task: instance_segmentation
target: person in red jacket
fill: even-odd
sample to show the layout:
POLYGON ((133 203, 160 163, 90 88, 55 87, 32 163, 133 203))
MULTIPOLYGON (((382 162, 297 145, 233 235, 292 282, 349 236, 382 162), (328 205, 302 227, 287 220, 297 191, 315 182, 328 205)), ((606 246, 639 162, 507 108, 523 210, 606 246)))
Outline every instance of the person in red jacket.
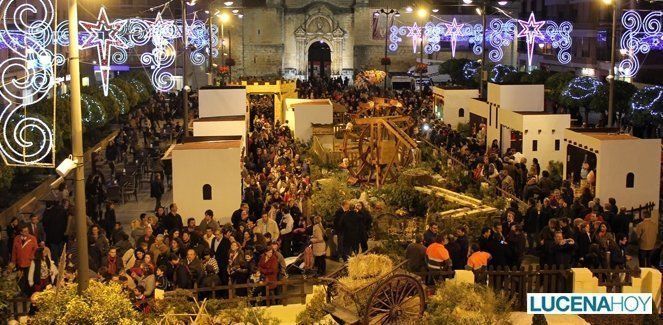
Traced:
POLYGON ((270 295, 276 295, 279 293, 276 291, 279 271, 279 266, 278 259, 273 250, 269 249, 261 256, 259 263, 259 268, 260 272, 264 277, 266 284, 267 282, 266 290, 270 290, 270 295))
POLYGON ((29 268, 34 257, 38 246, 37 238, 29 233, 29 229, 27 225, 22 225, 20 229, 20 234, 14 238, 11 261, 19 270, 21 276, 20 285, 23 290, 28 290, 27 277, 29 268))

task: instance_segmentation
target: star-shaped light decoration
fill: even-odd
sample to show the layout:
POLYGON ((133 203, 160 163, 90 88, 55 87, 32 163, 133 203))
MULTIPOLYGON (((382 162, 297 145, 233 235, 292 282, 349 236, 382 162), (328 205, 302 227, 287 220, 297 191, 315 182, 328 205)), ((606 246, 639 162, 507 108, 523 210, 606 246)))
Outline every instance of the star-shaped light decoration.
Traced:
POLYGON ((452 22, 451 24, 447 23, 443 23, 446 27, 446 31, 445 35, 451 37, 451 43, 452 57, 455 57, 455 53, 457 41, 458 36, 462 35, 462 28, 464 25, 463 23, 459 24, 457 24, 456 18, 453 18, 452 22))
POLYGON ((84 49, 97 47, 98 61, 104 95, 108 95, 111 56, 113 47, 126 49, 130 47, 118 36, 119 31, 122 30, 127 22, 127 20, 117 20, 110 23, 105 9, 102 5, 99 12, 98 17, 96 22, 79 21, 81 27, 86 31, 88 36, 84 40, 81 46, 84 49))
POLYGON ((525 37, 527 46, 528 54, 528 65, 531 66, 532 62, 533 51, 535 44, 536 38, 544 39, 544 36, 540 30, 546 22, 544 21, 536 21, 535 18, 533 11, 529 17, 528 21, 517 20, 521 27, 521 29, 516 37, 525 37))
POLYGON ((413 52, 416 53, 417 47, 417 42, 418 42, 422 32, 422 28, 415 23, 411 26, 407 26, 408 32, 407 37, 411 38, 413 45, 413 52))

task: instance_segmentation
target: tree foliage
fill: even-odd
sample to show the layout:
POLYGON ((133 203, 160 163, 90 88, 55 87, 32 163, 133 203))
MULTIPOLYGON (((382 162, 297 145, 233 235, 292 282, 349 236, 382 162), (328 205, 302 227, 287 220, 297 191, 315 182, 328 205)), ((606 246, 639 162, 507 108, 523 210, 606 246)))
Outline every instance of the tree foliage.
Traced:
POLYGON ((518 73, 517 69, 514 66, 498 64, 493 67, 490 71, 489 78, 490 82, 498 84, 508 84, 517 83, 520 79, 521 76, 518 73))
POLYGON ((477 72, 478 64, 476 61, 472 61, 464 58, 460 59, 455 59, 453 58, 439 64, 439 74, 448 74, 453 84, 469 87, 476 87, 479 81, 475 80, 478 76, 477 72), (475 73, 468 73, 468 69, 474 72, 475 73))
POLYGON ((88 129, 93 128, 98 128, 102 126, 107 122, 108 118, 106 111, 101 103, 97 98, 93 96, 88 94, 82 93, 81 96, 82 113, 83 121, 84 126, 88 129))
POLYGON ((629 102, 629 106, 631 110, 628 119, 634 130, 634 134, 641 137, 650 137, 655 136, 655 130, 663 125, 663 87, 659 86, 648 86, 637 91, 632 97, 629 102))
MULTIPOLYGON (((614 99, 614 113, 618 116, 627 116, 630 112, 629 101, 637 89, 633 84, 620 80, 615 80, 614 99)), ((603 114, 607 114, 609 103, 609 85, 603 84, 599 90, 599 94, 591 100, 589 107, 592 111, 598 112, 603 114)))
POLYGON ((549 76, 545 81, 544 85, 546 92, 547 99, 551 100, 554 102, 558 102, 562 91, 564 88, 575 76, 572 72, 558 72, 549 76))
POLYGON ((103 87, 94 85, 96 86, 90 86, 82 87, 81 92, 90 96, 96 99, 99 103, 103 109, 106 120, 110 120, 119 116, 120 110, 120 103, 116 101, 114 97, 109 90, 108 96, 104 95, 103 87))
POLYGON ((570 109, 578 109, 582 107, 589 108, 590 104, 595 97, 600 95, 600 91, 603 84, 602 82, 595 78, 587 76, 580 76, 582 77, 577 77, 568 82, 561 92, 559 99, 560 103, 570 109))
POLYGON ((140 101, 140 94, 136 90, 130 83, 125 80, 121 78, 112 78, 111 83, 116 85, 126 94, 130 107, 135 107, 140 101))

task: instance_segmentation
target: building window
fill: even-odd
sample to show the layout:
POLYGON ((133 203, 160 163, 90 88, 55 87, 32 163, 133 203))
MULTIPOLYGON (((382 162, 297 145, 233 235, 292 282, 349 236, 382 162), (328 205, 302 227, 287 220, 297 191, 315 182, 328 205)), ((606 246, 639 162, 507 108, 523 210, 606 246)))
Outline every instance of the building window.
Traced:
POLYGON ((633 188, 634 186, 634 173, 630 172, 626 175, 626 188, 633 188))
POLYGON ((560 149, 560 140, 558 139, 556 140, 555 141, 555 151, 559 151, 560 149))
POLYGON ((462 108, 460 108, 458 112, 458 117, 464 117, 465 113, 464 109, 462 108))
POLYGON ((532 151, 537 151, 538 149, 538 140, 533 140, 532 143, 532 151))
POLYGON ((205 184, 202 189, 203 195, 203 200, 212 200, 212 189, 211 185, 207 184, 205 184))

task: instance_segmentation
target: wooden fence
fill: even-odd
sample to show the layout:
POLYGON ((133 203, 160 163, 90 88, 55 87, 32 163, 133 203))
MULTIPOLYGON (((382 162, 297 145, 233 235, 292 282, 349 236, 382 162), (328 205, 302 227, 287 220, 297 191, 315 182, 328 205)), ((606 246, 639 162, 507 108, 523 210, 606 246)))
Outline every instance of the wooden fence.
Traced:
MULTIPOLYGON (((474 270, 476 283, 485 284, 499 294, 512 301, 514 310, 523 312, 527 307, 527 293, 558 293, 573 292, 573 275, 570 269, 561 269, 554 266, 531 266, 516 268, 502 267, 492 267, 474 270)), ((296 304, 304 304, 309 287, 322 282, 317 279, 307 279, 303 278, 291 279, 286 278, 271 284, 276 284, 276 289, 268 289, 268 283, 233 284, 220 286, 171 291, 165 293, 166 297, 184 294, 189 297, 221 299, 229 303, 241 301, 247 301, 251 304, 265 306, 296 304)), ((599 281, 599 286, 606 286, 608 293, 621 293, 623 286, 631 286, 633 277, 639 277, 640 269, 619 269, 594 269, 590 270, 599 281)), ((438 284, 454 277, 455 270, 429 270, 422 272, 414 272, 431 291, 438 284)), ((27 315, 30 308, 30 299, 26 297, 19 297, 8 300, 7 320, 21 316, 27 315)), ((347 267, 345 265, 326 277, 336 279, 347 275, 347 267)))
MULTIPOLYGON (((573 292, 573 275, 570 269, 562 269, 555 266, 546 266, 542 267, 530 265, 531 266, 518 268, 500 267, 495 268, 491 267, 474 270, 475 282, 486 285, 513 302, 513 309, 523 312, 527 307, 527 293, 560 293, 573 292)), ((589 269, 599 281, 599 286, 607 286, 607 292, 621 292, 623 287, 632 285, 632 277, 639 277, 640 269, 617 269, 589 269)), ((428 270, 423 272, 416 272, 429 287, 454 277, 455 270, 428 270)))
POLYGON ((285 278, 276 282, 268 283, 262 282, 258 283, 232 284, 221 286, 207 287, 201 288, 196 286, 190 290, 182 290, 166 292, 165 296, 175 295, 179 292, 186 291, 188 296, 192 297, 201 298, 222 299, 226 302, 247 301, 252 304, 269 306, 274 305, 301 304, 305 303, 307 293, 306 288, 314 283, 315 280, 303 279, 305 278, 291 279, 285 278), (276 285, 275 289, 268 289, 272 285, 276 285))

